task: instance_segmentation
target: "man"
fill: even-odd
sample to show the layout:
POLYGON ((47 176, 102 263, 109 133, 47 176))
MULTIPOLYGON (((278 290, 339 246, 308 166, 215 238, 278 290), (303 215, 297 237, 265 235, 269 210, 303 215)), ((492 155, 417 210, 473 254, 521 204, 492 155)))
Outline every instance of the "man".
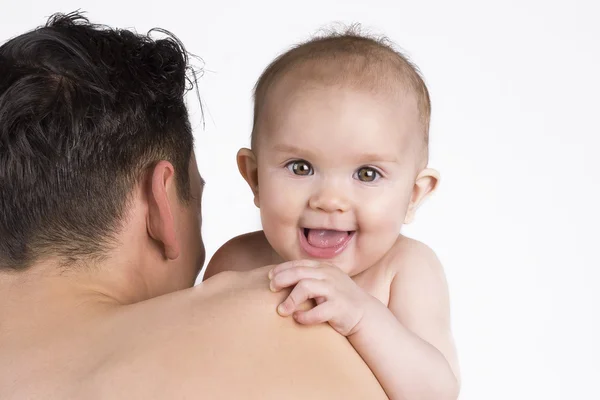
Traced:
POLYGON ((47 25, 12 39, 0 47, 0 317, 0 399, 42 398, 47 399, 151 399, 204 398, 208 399, 385 398, 382 388, 346 340, 325 325, 307 329, 277 315, 275 308, 287 293, 275 294, 268 291, 267 267, 246 274, 224 273, 192 288, 205 256, 200 234, 200 202, 203 184, 193 155, 193 139, 185 105, 187 58, 181 43, 172 38, 155 40, 129 32, 92 25, 78 14, 52 16, 47 25))

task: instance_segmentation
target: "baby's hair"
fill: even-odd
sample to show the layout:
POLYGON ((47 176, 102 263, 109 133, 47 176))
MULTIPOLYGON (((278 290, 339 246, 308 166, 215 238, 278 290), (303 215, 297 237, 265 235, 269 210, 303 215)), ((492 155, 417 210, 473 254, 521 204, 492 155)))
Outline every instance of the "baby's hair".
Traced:
POLYGON ((264 71, 259 78, 254 88, 254 116, 251 145, 255 148, 261 112, 271 88, 287 74, 304 66, 309 66, 307 73, 302 74, 303 81, 366 87, 373 91, 398 90, 399 84, 416 96, 426 147, 428 142, 431 107, 429 93, 418 68, 385 37, 366 34, 361 32, 360 25, 356 24, 341 30, 335 29, 322 30, 307 41, 293 47, 276 58, 264 71), (331 66, 335 66, 335 73, 319 71, 319 66, 331 66))

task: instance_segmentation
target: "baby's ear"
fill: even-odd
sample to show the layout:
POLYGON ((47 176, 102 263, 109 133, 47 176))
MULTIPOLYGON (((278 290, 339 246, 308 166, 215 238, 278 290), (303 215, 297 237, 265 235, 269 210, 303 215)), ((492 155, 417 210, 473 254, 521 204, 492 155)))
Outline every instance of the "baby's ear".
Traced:
POLYGON ((440 175, 436 170, 428 168, 420 172, 416 179, 415 183, 413 187, 412 194, 408 209, 405 218, 404 223, 407 224, 411 223, 414 219, 417 209, 424 203, 425 199, 435 191, 440 181, 440 175))
POLYGON ((245 148, 243 148, 238 151, 237 156, 237 162, 239 171, 250 187, 254 195, 254 204, 260 208, 259 195, 258 179, 257 162, 256 157, 252 150, 245 148))

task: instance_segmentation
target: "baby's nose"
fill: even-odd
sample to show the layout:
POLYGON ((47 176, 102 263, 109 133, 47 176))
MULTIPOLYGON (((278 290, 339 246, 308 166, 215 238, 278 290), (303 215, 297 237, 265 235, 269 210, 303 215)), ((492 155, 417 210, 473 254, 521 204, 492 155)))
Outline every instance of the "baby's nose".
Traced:
POLYGON ((331 185, 324 185, 324 187, 312 196, 309 201, 309 207, 315 210, 318 210, 330 213, 335 212, 345 212, 349 210, 350 206, 349 200, 342 190, 331 185))

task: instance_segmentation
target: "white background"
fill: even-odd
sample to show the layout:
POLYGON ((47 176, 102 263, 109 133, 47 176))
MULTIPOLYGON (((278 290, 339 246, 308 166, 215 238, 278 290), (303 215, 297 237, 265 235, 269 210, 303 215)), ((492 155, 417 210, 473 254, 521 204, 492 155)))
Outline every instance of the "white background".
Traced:
POLYGON ((227 238, 261 227, 248 189, 236 170, 235 152, 248 144, 251 122, 251 88, 264 67, 280 52, 332 22, 360 22, 373 33, 384 33, 402 47, 423 72, 432 95, 431 166, 442 172, 440 191, 422 208, 415 223, 404 232, 434 247, 446 268, 451 293, 454 330, 463 372, 462 400, 600 399, 600 316, 598 234, 600 198, 599 190, 600 106, 600 7, 596 1, 383 1, 179 1, 13 1, 1 0, 0 41, 43 23, 53 11, 86 10, 93 21, 121 27, 135 27, 142 33, 156 25, 173 31, 191 51, 204 59, 205 72, 200 84, 207 122, 204 130, 191 96, 200 170, 207 181, 204 202, 204 235, 209 258, 227 238))

